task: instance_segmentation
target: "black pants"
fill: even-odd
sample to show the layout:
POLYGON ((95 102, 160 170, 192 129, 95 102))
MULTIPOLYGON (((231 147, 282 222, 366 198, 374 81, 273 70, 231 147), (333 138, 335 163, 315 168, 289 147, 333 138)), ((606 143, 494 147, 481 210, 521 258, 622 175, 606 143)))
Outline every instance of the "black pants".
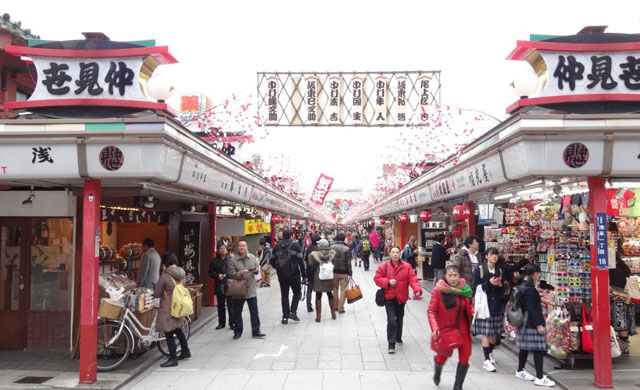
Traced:
POLYGON ((392 300, 385 300, 385 306, 387 317, 387 337, 389 345, 395 346, 395 345, 398 340, 402 340, 403 322, 405 304, 399 304, 396 298, 392 300))
POLYGON ((370 266, 370 252, 364 252, 361 259, 364 264, 364 267, 365 271, 368 271, 370 266))
POLYGON ((281 302, 282 306, 283 318, 289 318, 290 313, 297 313, 297 309, 301 296, 301 284, 300 277, 295 277, 285 278, 278 276, 281 292, 281 302), (290 305, 289 302, 289 289, 293 290, 293 296, 290 305))
MULTIPOLYGON (((323 293, 319 291, 317 291, 316 294, 316 300, 319 301, 322 299, 322 295, 323 293)), ((333 294, 330 290, 329 292, 326 292, 328 299, 331 300, 333 299, 333 294)))
POLYGON ((307 304, 307 308, 309 309, 313 309, 312 303, 313 283, 313 279, 309 279, 308 281, 307 288, 306 296, 307 304))
MULTIPOLYGON (((534 351, 534 363, 536 372, 536 376, 539 380, 543 378, 543 361, 544 351, 534 351)), ((525 350, 519 350, 519 360, 518 371, 524 370, 527 360, 529 351, 525 350)))
POLYGON ((179 328, 169 332, 165 332, 166 341, 169 352, 171 358, 177 358, 177 349, 174 337, 177 337, 180 343, 181 348, 181 352, 189 351, 187 341, 182 329, 179 328))
POLYGON ((235 326, 235 333, 241 335, 243 331, 243 324, 242 313, 245 301, 246 301, 249 308, 251 325, 252 329, 252 335, 260 334, 260 322, 258 310, 257 296, 252 298, 244 299, 233 299, 233 309, 235 318, 234 322, 235 326))
POLYGON ((231 298, 223 294, 216 294, 216 298, 218 307, 218 312, 219 326, 226 326, 226 322, 225 305, 228 311, 229 319, 229 323, 230 327, 234 328, 234 324, 233 303, 231 298))

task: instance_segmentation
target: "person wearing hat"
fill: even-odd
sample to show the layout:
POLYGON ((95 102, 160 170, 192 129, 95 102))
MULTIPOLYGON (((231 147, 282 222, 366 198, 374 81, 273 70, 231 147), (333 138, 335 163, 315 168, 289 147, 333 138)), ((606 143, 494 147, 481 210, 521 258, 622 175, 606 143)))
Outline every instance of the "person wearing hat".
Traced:
POLYGON ((320 266, 329 264, 333 265, 333 261, 336 255, 335 250, 331 249, 327 240, 323 239, 318 241, 318 246, 309 256, 309 271, 310 280, 313 280, 313 290, 316 294, 316 301, 315 305, 316 311, 316 322, 321 322, 321 300, 323 292, 327 294, 332 319, 336 320, 334 295, 332 291, 334 283, 333 278, 327 279, 326 280, 320 279, 320 266))

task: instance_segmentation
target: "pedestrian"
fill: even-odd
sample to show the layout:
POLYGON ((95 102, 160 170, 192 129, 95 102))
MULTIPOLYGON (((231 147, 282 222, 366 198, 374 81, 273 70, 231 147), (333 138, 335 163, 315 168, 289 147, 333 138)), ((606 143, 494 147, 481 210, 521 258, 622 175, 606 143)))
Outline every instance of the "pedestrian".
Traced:
POLYGON ((260 287, 270 287, 271 279, 271 272, 272 268, 270 264, 271 249, 265 238, 261 238, 259 242, 259 261, 261 273, 261 282, 260 287))
POLYGON ((417 265, 416 259, 418 254, 417 238, 415 236, 411 236, 402 253, 402 260, 408 263, 412 268, 415 274, 417 265))
MULTIPOLYGON (((432 335, 435 340, 440 334, 450 332, 454 335, 459 337, 460 346, 458 348, 458 363, 455 380, 454 390, 461 390, 469 367, 469 360, 471 353, 471 339, 470 330, 473 311, 471 301, 472 291, 471 287, 464 279, 460 278, 458 268, 454 265, 448 265, 443 279, 439 280, 433 290, 428 309, 428 317, 432 335)), ((435 357, 433 378, 435 385, 439 385, 442 371, 448 357, 439 353, 435 357)))
POLYGON ((519 289, 517 295, 522 309, 526 314, 526 321, 523 327, 518 329, 516 344, 519 350, 518 363, 518 367, 515 377, 529 381, 533 380, 535 385, 540 386, 552 387, 555 386, 555 382, 547 378, 543 373, 543 359, 544 355, 547 350, 545 320, 542 313, 541 300, 540 296, 535 286, 540 277, 541 271, 539 265, 531 263, 526 266, 524 272, 524 280, 519 289), (536 372, 535 377, 525 370, 529 351, 533 351, 534 355, 534 364, 536 372))
MULTIPOLYGON (((459 269, 460 277, 468 281, 472 280, 473 275, 473 271, 478 265, 477 253, 480 244, 477 237, 472 235, 465 238, 462 248, 458 251, 454 257, 453 262, 459 269)), ((473 290, 474 294, 475 290, 473 290)))
POLYGON ((157 251, 156 252, 154 241, 150 238, 145 238, 142 242, 142 247, 143 253, 137 274, 137 282, 136 280, 137 287, 144 287, 150 289, 154 289, 160 275, 161 258, 157 251))
MULTIPOLYGON (((386 238, 382 228, 377 228, 377 231, 379 239, 380 260, 381 263, 384 259, 384 258, 390 256, 388 255, 390 254, 385 251, 386 245, 386 238)), ((388 251, 390 252, 390 249, 393 247, 388 247, 388 251)))
POLYGON ((209 276, 214 282, 214 291, 216 298, 218 310, 218 325, 215 329, 217 330, 225 328, 226 324, 225 307, 226 306, 229 317, 229 325, 232 330, 236 327, 234 326, 233 303, 231 297, 226 296, 226 285, 229 260, 228 253, 228 249, 225 243, 221 241, 216 245, 216 257, 211 260, 208 272, 209 276))
POLYGON ((444 245, 446 239, 444 234, 440 233, 435 237, 435 241, 432 250, 431 265, 434 270, 434 280, 433 285, 435 289, 436 284, 437 286, 438 281, 443 279, 443 275, 447 260, 449 260, 449 255, 444 245))
POLYGON ((354 260, 354 266, 358 266, 361 267, 362 265, 362 260, 358 255, 358 250, 360 242, 360 238, 358 234, 355 234, 351 242, 350 247, 351 252, 354 260))
POLYGON ((473 279, 472 288, 475 292, 479 285, 486 295, 490 316, 484 319, 476 318, 472 327, 472 333, 482 335, 482 343, 484 355, 484 362, 483 367, 486 371, 493 372, 497 371, 495 367, 496 363, 492 353, 496 345, 497 339, 503 329, 504 323, 503 324, 506 300, 503 288, 503 273, 500 267, 497 266, 499 251, 494 247, 490 247, 487 252, 486 261, 479 267, 473 271, 473 279))
POLYGON ((283 315, 281 320, 282 324, 288 324, 288 320, 301 321, 297 315, 297 309, 301 296, 301 277, 306 275, 306 270, 304 262, 302 250, 297 242, 290 240, 293 234, 292 230, 287 228, 283 232, 283 239, 277 243, 271 254, 271 265, 276 269, 280 286, 282 311, 283 315), (289 289, 294 293, 290 304, 289 300, 289 289))
POLYGON ((365 234, 360 242, 358 250, 358 255, 364 264, 364 270, 368 272, 370 265, 371 247, 372 247, 367 235, 365 234))
POLYGON ((372 229, 369 235, 369 241, 371 245, 374 257, 374 261, 379 262, 382 260, 382 256, 380 248, 380 237, 377 231, 372 229))
MULTIPOLYGON (((632 312, 633 306, 628 307, 627 302, 625 304, 623 313, 615 312, 613 320, 618 323, 627 324, 626 330, 619 330, 617 331, 621 352, 626 355, 629 354, 629 331, 632 324, 632 312), (615 316, 619 316, 619 318, 615 318, 615 316)), ((615 268, 609 270, 609 285, 624 291, 626 287, 627 280, 631 275, 631 270, 622 259, 619 253, 616 252, 616 261, 615 268)), ((612 299, 611 304, 612 308, 615 303, 612 299)))
POLYGON ((178 366, 178 361, 192 357, 191 356, 186 337, 182 330, 183 318, 171 317, 171 301, 174 288, 176 284, 183 283, 186 275, 185 270, 177 266, 178 262, 176 254, 168 252, 162 255, 161 261, 164 271, 158 280, 153 293, 154 298, 160 298, 160 304, 157 315, 156 322, 156 331, 160 332, 164 332, 169 352, 169 359, 160 365, 162 367, 173 367, 178 366), (176 336, 179 341, 181 349, 179 357, 177 354, 177 347, 175 341, 176 336))
POLYGON ((409 287, 410 285, 415 295, 422 296, 422 289, 417 277, 411 268, 409 264, 400 260, 400 250, 397 246, 390 249, 390 260, 380 265, 377 269, 374 278, 374 283, 384 290, 385 300, 385 306, 387 317, 387 329, 388 351, 390 354, 394 354, 396 344, 402 345, 403 321, 405 305, 409 297, 409 287))
POLYGON ((335 302, 333 293, 334 283, 333 278, 329 279, 320 279, 320 269, 322 265, 332 264, 336 255, 336 250, 330 249, 328 240, 323 239, 319 239, 317 249, 312 252, 309 256, 309 280, 313 280, 313 290, 316 294, 316 322, 321 322, 322 293, 326 293, 327 295, 332 319, 336 320, 335 307, 335 302))
POLYGON ((314 271, 311 266, 312 262, 309 257, 318 247, 318 243, 321 239, 321 235, 315 233, 310 236, 310 244, 305 250, 304 260, 307 268, 307 273, 306 277, 307 283, 307 291, 306 295, 307 305, 307 312, 313 312, 313 307, 311 302, 314 289, 314 277, 313 273, 314 271))
POLYGON ((237 252, 231 259, 229 263, 227 277, 231 279, 247 281, 247 291, 245 295, 241 296, 233 296, 233 310, 235 318, 234 321, 235 326, 233 339, 239 339, 243 332, 243 324, 242 313, 245 301, 249 308, 252 331, 252 337, 257 338, 262 338, 267 336, 260 331, 260 321, 258 309, 257 291, 255 280, 255 276, 259 271, 259 266, 256 257, 248 252, 248 245, 246 240, 241 239, 237 243, 237 252))
POLYGON ((337 311, 341 314, 345 313, 344 305, 346 296, 346 289, 348 286, 349 279, 352 275, 352 271, 351 262, 352 258, 351 253, 348 247, 345 243, 345 233, 338 233, 336 236, 336 242, 330 248, 336 252, 333 262, 334 268, 333 272, 334 274, 333 284, 334 282, 333 292, 333 296, 338 299, 337 311))

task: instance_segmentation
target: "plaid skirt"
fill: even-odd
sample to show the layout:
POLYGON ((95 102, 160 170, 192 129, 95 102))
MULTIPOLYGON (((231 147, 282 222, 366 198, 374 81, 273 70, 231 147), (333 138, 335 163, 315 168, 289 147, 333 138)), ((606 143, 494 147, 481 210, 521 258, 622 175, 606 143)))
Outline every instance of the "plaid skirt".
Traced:
POLYGON ((476 318, 473 322, 472 327, 472 335, 482 335, 487 336, 498 335, 502 332, 503 328, 504 318, 504 313, 491 313, 490 317, 486 319, 480 319, 476 318))
POLYGON ((547 347, 546 336, 538 333, 537 329, 531 328, 521 328, 518 330, 516 342, 518 350, 535 351, 547 351, 547 347))

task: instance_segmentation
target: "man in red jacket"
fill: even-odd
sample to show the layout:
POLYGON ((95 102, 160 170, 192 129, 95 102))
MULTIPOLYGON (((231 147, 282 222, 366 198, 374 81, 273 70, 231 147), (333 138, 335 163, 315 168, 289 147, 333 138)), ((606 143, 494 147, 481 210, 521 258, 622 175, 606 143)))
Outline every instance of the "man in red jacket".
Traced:
POLYGON ((395 354, 395 344, 403 345, 402 335, 404 311, 405 305, 409 298, 409 284, 417 297, 421 296, 423 291, 416 275, 411 267, 408 263, 401 261, 400 256, 401 252, 399 247, 393 247, 390 252, 390 260, 380 265, 377 269, 374 278, 374 282, 385 291, 385 306, 387 317, 387 337, 389 346, 388 353, 395 354))

